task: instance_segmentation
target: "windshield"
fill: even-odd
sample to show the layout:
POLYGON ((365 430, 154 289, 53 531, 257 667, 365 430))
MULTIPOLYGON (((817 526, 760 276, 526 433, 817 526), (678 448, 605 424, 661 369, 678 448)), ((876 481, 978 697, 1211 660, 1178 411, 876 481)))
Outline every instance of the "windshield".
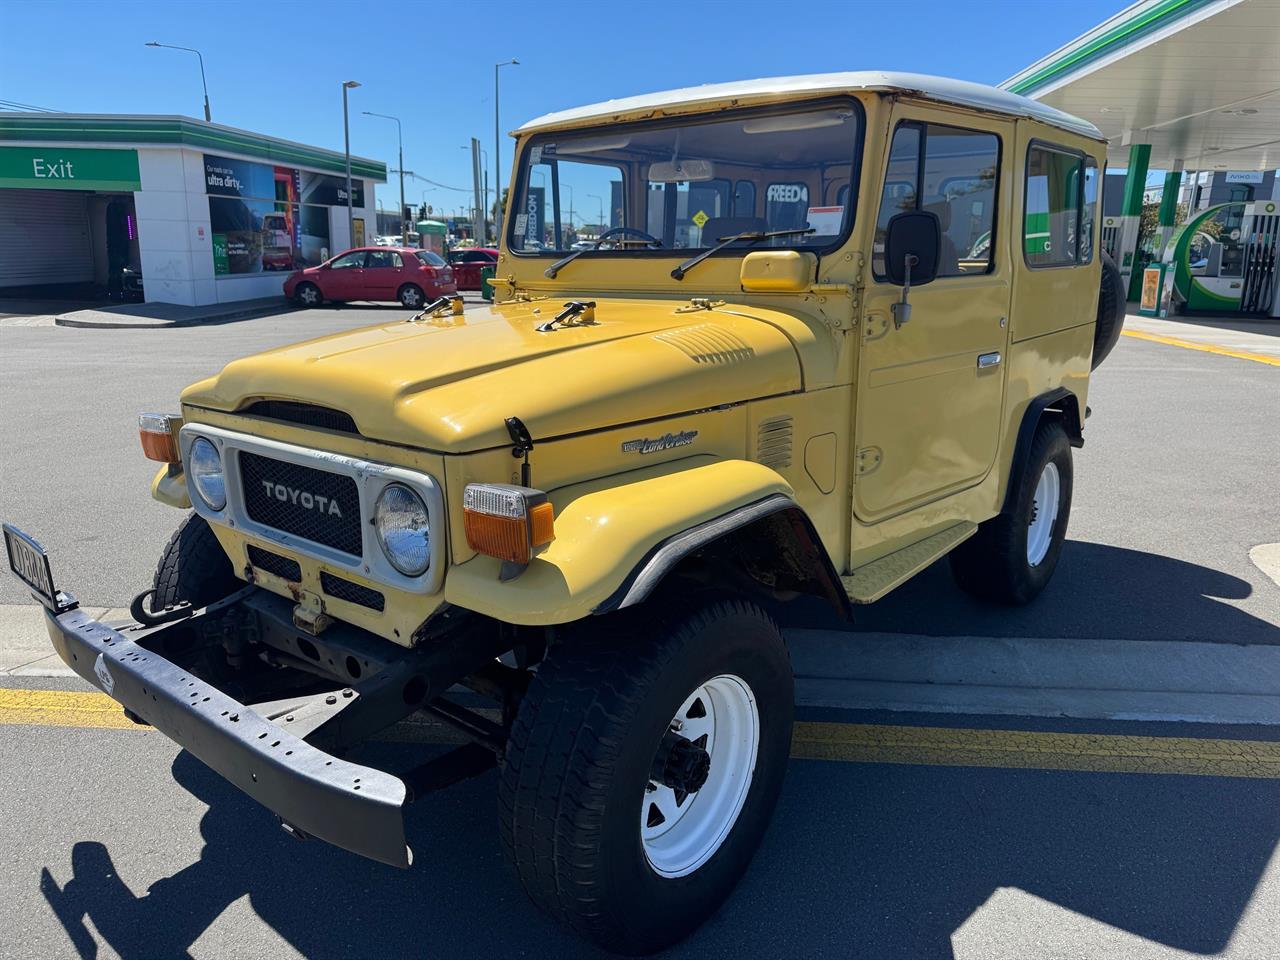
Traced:
POLYGON ((862 130, 862 112, 857 102, 846 100, 685 118, 674 122, 627 124, 533 137, 522 154, 507 238, 512 252, 554 257, 585 249, 589 257, 597 250, 705 250, 741 233, 812 230, 758 241, 753 246, 820 249, 833 247, 851 228, 855 200, 851 197, 862 130))

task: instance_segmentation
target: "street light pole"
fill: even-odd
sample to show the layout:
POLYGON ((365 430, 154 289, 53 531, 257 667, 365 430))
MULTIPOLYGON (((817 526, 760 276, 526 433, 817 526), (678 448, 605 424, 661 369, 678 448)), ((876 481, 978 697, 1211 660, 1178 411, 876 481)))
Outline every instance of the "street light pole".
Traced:
POLYGON ((400 196, 400 217, 402 224, 402 245, 407 247, 407 221, 405 217, 405 204, 403 150, 401 120, 396 117, 368 111, 362 111, 365 115, 392 120, 397 124, 400 196))
POLYGON ((359 87, 360 82, 349 80, 342 82, 344 134, 345 164, 346 189, 348 220, 348 247, 355 247, 351 162, 349 135, 348 90, 359 87))
POLYGON ((149 41, 144 46, 155 48, 165 48, 185 51, 195 53, 198 57, 204 97, 204 114, 206 122, 211 122, 211 113, 202 54, 194 48, 165 44, 154 41, 149 41))
POLYGON ((497 235, 494 239, 500 241, 502 224, 502 218, 500 164, 500 131, 499 108, 499 71, 502 66, 520 64, 516 58, 495 64, 494 70, 495 84, 494 100, 495 108, 494 116, 495 126, 494 186, 497 211, 495 215, 495 231, 497 235))
POLYGON ((601 196, 592 194, 587 194, 587 198, 593 198, 598 200, 599 207, 598 222, 600 226, 600 233, 605 232, 605 227, 603 215, 603 201, 601 196))

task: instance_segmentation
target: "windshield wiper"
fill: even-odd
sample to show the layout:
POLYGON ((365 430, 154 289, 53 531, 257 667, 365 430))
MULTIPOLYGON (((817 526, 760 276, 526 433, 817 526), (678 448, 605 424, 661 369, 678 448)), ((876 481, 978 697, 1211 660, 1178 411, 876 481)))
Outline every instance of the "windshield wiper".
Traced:
POLYGON ((771 238, 785 236, 812 234, 816 232, 816 228, 806 227, 772 231, 750 231, 723 238, 714 246, 704 251, 675 267, 671 272, 671 277, 681 281, 687 272, 714 254, 736 242, 747 241, 752 243, 771 238))
MULTIPOLYGON (((605 236, 596 240, 592 246, 573 251, 565 257, 554 263, 544 271, 544 276, 553 280, 562 268, 584 253, 598 251, 603 243, 622 246, 635 243, 652 244, 656 243, 660 248, 661 242, 651 239, 641 239, 612 236, 605 236)), ((614 228, 611 232, 617 233, 629 228, 614 228)))

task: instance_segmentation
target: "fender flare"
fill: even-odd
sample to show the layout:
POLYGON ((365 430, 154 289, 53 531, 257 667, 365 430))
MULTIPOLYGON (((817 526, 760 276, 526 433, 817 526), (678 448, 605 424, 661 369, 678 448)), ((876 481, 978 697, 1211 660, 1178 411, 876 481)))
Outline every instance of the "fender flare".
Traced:
POLYGON ((852 610, 848 596, 833 565, 808 515, 789 495, 774 494, 687 529, 656 544, 623 581, 615 592, 592 611, 597 615, 637 605, 646 600, 668 574, 685 559, 703 548, 734 533, 773 518, 789 526, 788 534, 796 538, 815 565, 813 578, 818 587, 816 592, 851 620, 852 610))
POLYGON ((1024 412, 1017 434, 1014 453, 1006 480, 1006 488, 1000 512, 1005 513, 1012 509, 1014 493, 1014 478, 1020 476, 1025 467, 1037 427, 1046 412, 1060 417, 1072 447, 1081 448, 1084 443, 1082 431, 1084 418, 1081 414, 1078 397, 1064 387, 1059 387, 1039 395, 1031 400, 1024 412))

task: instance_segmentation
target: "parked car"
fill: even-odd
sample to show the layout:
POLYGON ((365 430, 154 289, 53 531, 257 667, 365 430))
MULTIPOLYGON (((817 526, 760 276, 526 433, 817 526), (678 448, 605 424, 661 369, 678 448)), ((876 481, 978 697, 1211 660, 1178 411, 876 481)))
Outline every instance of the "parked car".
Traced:
POLYGON ((282 286, 285 296, 304 306, 316 306, 326 300, 341 302, 361 300, 368 301, 397 301, 409 308, 419 308, 429 301, 458 292, 452 269, 439 254, 402 247, 375 247, 358 248, 344 252, 322 264, 293 273, 282 286))
POLYGON ((459 290, 481 290, 480 272, 483 267, 496 265, 498 257, 498 250, 493 248, 472 247, 465 249, 454 250, 449 253, 449 262, 453 269, 455 281, 459 290))

